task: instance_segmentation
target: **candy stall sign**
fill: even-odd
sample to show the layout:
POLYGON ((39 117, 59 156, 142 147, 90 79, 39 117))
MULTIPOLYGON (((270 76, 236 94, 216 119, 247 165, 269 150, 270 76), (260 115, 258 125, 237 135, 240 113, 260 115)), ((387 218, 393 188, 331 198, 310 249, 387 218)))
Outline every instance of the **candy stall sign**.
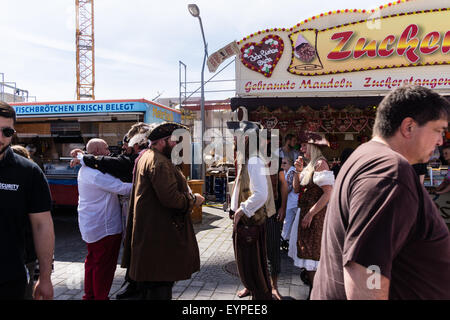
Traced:
MULTIPOLYGON (((443 2, 438 0, 402 0, 371 10, 339 10, 318 15, 304 21, 291 28, 279 28, 260 30, 237 42, 240 48, 239 59, 241 63, 236 63, 236 92, 238 96, 307 96, 311 94, 331 93, 345 96, 357 92, 371 94, 381 94, 406 84, 419 85, 433 89, 445 94, 450 93, 450 8, 440 8, 443 2)), ((329 127, 331 123, 323 125, 329 127)))
POLYGON ((390 68, 450 64, 450 27, 448 23, 450 16, 450 11, 445 9, 434 11, 425 11, 391 16, 380 18, 380 28, 368 28, 366 21, 363 21, 321 30, 313 29, 304 29, 290 34, 293 52, 291 63, 287 71, 297 75, 311 76, 390 68))

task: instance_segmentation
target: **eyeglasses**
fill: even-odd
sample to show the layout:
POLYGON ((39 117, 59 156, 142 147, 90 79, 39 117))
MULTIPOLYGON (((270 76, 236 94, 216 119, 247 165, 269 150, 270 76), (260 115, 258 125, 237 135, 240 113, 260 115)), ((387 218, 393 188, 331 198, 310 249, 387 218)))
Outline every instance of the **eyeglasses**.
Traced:
POLYGON ((8 138, 14 135, 16 132, 13 128, 7 127, 2 127, 4 128, 0 128, 0 130, 1 130, 4 137, 8 138))

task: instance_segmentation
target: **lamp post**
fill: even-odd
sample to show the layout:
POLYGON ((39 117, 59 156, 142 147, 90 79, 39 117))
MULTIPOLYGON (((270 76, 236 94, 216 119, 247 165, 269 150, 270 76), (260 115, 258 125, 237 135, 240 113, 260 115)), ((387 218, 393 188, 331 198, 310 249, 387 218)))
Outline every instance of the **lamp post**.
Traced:
POLYGON ((204 45, 204 54, 201 75, 201 121, 202 125, 201 132, 201 172, 201 178, 205 184, 205 165, 203 157, 204 143, 203 139, 205 131, 205 108, 204 103, 205 105, 204 90, 204 72, 206 61, 208 55, 207 50, 207 44, 206 42, 199 9, 196 4, 188 4, 188 10, 192 16, 199 19, 200 26, 204 45))

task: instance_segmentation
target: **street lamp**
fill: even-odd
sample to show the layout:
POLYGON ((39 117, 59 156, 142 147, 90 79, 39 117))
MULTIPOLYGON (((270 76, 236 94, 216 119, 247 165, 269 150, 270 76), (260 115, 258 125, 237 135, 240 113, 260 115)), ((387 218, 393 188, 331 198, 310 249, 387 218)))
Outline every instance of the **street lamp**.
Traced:
POLYGON ((191 15, 195 17, 199 17, 200 14, 198 6, 195 4, 189 4, 188 7, 188 9, 191 15))
POLYGON ((208 55, 207 50, 207 44, 205 38, 202 22, 200 15, 200 10, 196 4, 188 4, 188 10, 192 16, 199 19, 200 26, 204 45, 204 54, 201 75, 201 121, 202 125, 201 132, 201 161, 202 159, 201 166, 201 178, 204 182, 203 187, 205 184, 205 165, 203 157, 204 143, 203 139, 205 131, 205 108, 204 103, 205 105, 204 90, 204 72, 206 61, 208 55))

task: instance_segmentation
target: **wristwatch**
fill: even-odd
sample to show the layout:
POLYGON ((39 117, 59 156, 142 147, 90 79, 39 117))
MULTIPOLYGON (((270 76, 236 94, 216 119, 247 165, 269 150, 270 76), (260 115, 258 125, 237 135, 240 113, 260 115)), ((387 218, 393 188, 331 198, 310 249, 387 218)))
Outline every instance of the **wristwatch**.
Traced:
POLYGON ((194 203, 196 203, 196 200, 197 198, 195 194, 191 193, 190 195, 192 200, 193 200, 194 203))

